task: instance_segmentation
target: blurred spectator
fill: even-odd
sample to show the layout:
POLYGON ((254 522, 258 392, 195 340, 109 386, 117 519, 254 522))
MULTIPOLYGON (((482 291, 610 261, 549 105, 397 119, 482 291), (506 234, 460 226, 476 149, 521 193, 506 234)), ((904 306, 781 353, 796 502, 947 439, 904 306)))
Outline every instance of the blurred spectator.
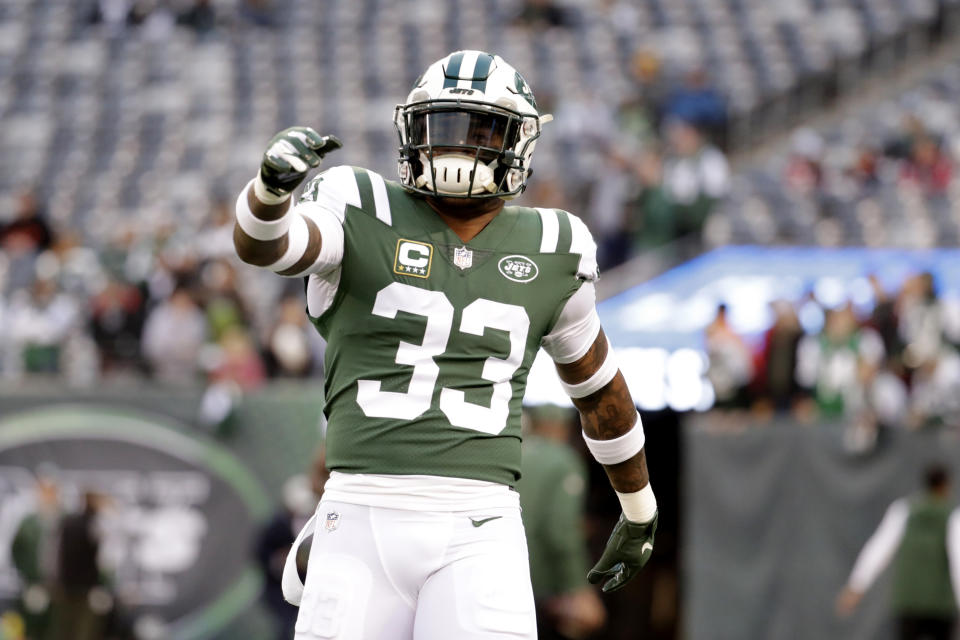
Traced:
POLYGON ((585 638, 601 628, 607 615, 596 593, 587 583, 588 560, 584 531, 584 501, 586 481, 586 470, 582 459, 568 443, 572 427, 570 411, 559 407, 546 405, 527 409, 530 431, 523 439, 523 475, 517 487, 520 495, 522 520, 527 533, 533 590, 537 608, 538 637, 542 640, 585 638))
POLYGON ((532 27, 539 28, 551 26, 560 27, 568 26, 572 24, 573 17, 568 9, 562 6, 554 0, 524 0, 518 20, 532 27))
POLYGON ((720 92, 710 84, 709 79, 704 69, 695 67, 685 74, 683 84, 673 90, 666 98, 663 105, 662 114, 663 121, 678 120, 687 123, 705 133, 714 140, 722 142, 727 118, 726 103, 720 92))
POLYGON ((769 401, 773 409, 780 412, 790 410, 798 397, 800 390, 795 378, 798 345, 803 335, 796 312, 790 302, 779 300, 771 304, 775 319, 772 327, 765 333, 756 368, 758 374, 757 385, 759 393, 769 401))
POLYGON ((215 355, 212 359, 215 365, 211 368, 210 377, 212 382, 219 383, 229 382, 235 385, 242 391, 249 391, 257 388, 262 385, 265 380, 265 369, 258 353, 249 335, 245 329, 239 326, 234 326, 224 332, 217 343, 215 355))
POLYGON ((201 298, 207 321, 209 335, 214 340, 219 340, 223 334, 232 329, 249 325, 248 315, 245 305, 236 288, 236 270, 231 263, 223 258, 205 263, 200 269, 200 282, 203 286, 201 298))
POLYGON ((714 319, 705 331, 706 350, 709 358, 709 365, 706 375, 713 386, 716 396, 716 407, 721 408, 744 408, 748 405, 747 396, 748 386, 753 376, 753 365, 751 353, 745 342, 730 326, 727 317, 727 305, 721 304, 718 308, 714 319))
POLYGON ((939 143, 930 136, 922 136, 914 141, 909 158, 903 165, 901 171, 901 181, 906 184, 915 186, 923 191, 927 195, 941 195, 946 193, 952 179, 953 169, 951 161, 941 149, 939 143))
POLYGON ((240 0, 239 9, 239 13, 242 18, 249 23, 255 26, 270 28, 274 28, 278 26, 280 13, 274 0, 240 0))
POLYGON ((824 143, 820 135, 815 131, 809 128, 802 128, 793 133, 792 137, 791 152, 783 178, 787 188, 801 194, 812 194, 822 186, 823 176, 822 158, 824 147, 824 143))
POLYGON ((59 537, 57 583, 54 589, 51 639, 98 640, 104 638, 109 614, 113 608, 113 598, 107 590, 105 581, 98 563, 101 535, 99 528, 99 515, 108 502, 105 496, 88 491, 84 496, 83 508, 80 513, 69 515, 63 519, 59 537))
POLYGON ((198 368, 198 355, 206 339, 207 331, 203 314, 194 301, 189 291, 179 286, 168 300, 157 306, 147 317, 142 338, 142 349, 155 377, 165 382, 184 384, 194 381, 198 368))
POLYGON ((235 254, 233 243, 233 232, 235 216, 233 202, 225 199, 217 199, 212 208, 209 221, 196 237, 194 244, 198 256, 203 259, 222 258, 233 258, 235 254))
POLYGON ((819 336, 804 336, 798 347, 796 376, 799 384, 808 389, 812 389, 819 413, 825 417, 841 417, 864 406, 864 387, 867 380, 880 364, 884 356, 882 339, 872 330, 859 327, 851 306, 827 311, 823 330, 819 336))
POLYGON ((956 625, 958 597, 952 577, 960 568, 960 517, 950 496, 950 479, 946 468, 937 465, 926 469, 924 491, 917 496, 900 498, 890 505, 879 526, 860 552, 847 583, 837 600, 836 609, 841 616, 848 616, 855 610, 866 592, 892 560, 893 566, 892 608, 897 621, 898 637, 902 640, 951 640, 956 625))
POLYGON ((662 62, 654 51, 639 49, 632 55, 630 69, 631 76, 635 83, 636 94, 622 105, 620 112, 621 116, 620 120, 624 133, 635 139, 646 142, 655 140, 662 121, 664 104, 669 92, 668 84, 662 72, 662 62))
POLYGON ((903 348, 903 344, 899 334, 899 321, 895 301, 888 293, 876 275, 870 274, 869 279, 874 300, 874 306, 867 325, 879 335, 883 343, 885 352, 889 358, 899 358, 903 348))
POLYGON ((667 194, 675 206, 676 224, 676 233, 681 236, 689 234, 699 236, 704 222, 718 200, 726 195, 729 189, 730 172, 726 157, 716 148, 706 142, 699 131, 689 123, 679 120, 673 120, 667 123, 668 152, 664 165, 664 185, 667 194))
POLYGON ((11 298, 7 316, 7 355, 5 369, 9 374, 33 373, 54 374, 63 371, 64 365, 62 358, 72 331, 78 322, 80 310, 73 299, 60 291, 54 277, 38 276, 29 290, 18 291, 11 298))
POLYGON ((184 10, 179 13, 176 23, 190 27, 199 36, 204 36, 209 34, 215 29, 217 17, 215 8, 210 0, 195 0, 184 10))
POLYGON ((630 237, 626 231, 626 205, 632 189, 631 178, 628 171, 628 159, 611 148, 603 156, 598 174, 592 185, 588 207, 592 233, 598 245, 598 262, 602 270, 624 262, 627 258, 630 250, 630 237))
POLYGON ((133 286, 112 278, 103 289, 90 299, 90 320, 91 334, 101 351, 103 372, 107 373, 120 372, 129 374, 136 373, 140 359, 140 339, 145 317, 145 300, 140 290, 133 286))
POLYGON ((678 214, 669 195, 663 185, 663 163, 659 153, 649 148, 638 157, 634 169, 639 187, 638 195, 632 203, 628 225, 632 240, 633 253, 639 253, 646 249, 662 246, 680 237, 682 230, 690 226, 687 222, 678 219, 678 214))
POLYGON ((315 329, 310 323, 303 311, 303 303, 300 298, 291 296, 283 299, 280 303, 278 317, 275 325, 270 331, 265 342, 266 362, 271 377, 305 377, 311 374, 318 358, 313 348, 315 329))
POLYGON ((47 636, 51 613, 50 606, 51 593, 56 575, 58 538, 60 531, 61 514, 58 489, 55 482, 41 477, 36 484, 36 504, 34 510, 21 521, 15 534, 10 552, 10 556, 21 583, 20 612, 25 624, 25 636, 27 640, 44 640, 47 636))
MULTIPOLYGON (((288 640, 293 637, 298 609, 284 600, 282 589, 282 576, 287 556, 299 532, 316 508, 319 498, 313 488, 312 479, 306 475, 296 475, 286 481, 282 490, 283 509, 279 510, 258 535, 256 546, 256 557, 264 573, 265 581, 262 597, 275 622, 277 640, 288 640)), ((297 562, 302 576, 306 574, 306 561, 310 548, 303 544, 298 550, 297 562)))
POLYGON ((9 262, 6 286, 8 290, 15 290, 29 285, 33 278, 33 262, 37 255, 49 248, 53 242, 53 234, 46 220, 45 212, 35 192, 25 189, 17 196, 17 207, 12 217, 0 226, 0 247, 9 262))

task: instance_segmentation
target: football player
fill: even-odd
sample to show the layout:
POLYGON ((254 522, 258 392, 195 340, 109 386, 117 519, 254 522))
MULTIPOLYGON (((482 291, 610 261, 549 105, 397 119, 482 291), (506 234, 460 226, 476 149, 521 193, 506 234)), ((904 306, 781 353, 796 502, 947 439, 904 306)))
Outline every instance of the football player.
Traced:
POLYGON ((297 539, 314 534, 305 587, 290 563, 284 579, 286 598, 300 606, 296 639, 441 639, 536 638, 525 538, 514 486, 520 475, 520 413, 528 370, 541 346, 554 359, 561 381, 580 412, 587 447, 606 470, 624 510, 590 579, 607 591, 619 588, 643 567, 652 551, 658 511, 646 469, 643 426, 596 314, 594 282, 598 276, 594 241, 582 220, 562 210, 503 206, 526 188, 534 148, 549 115, 540 114, 530 88, 518 72, 498 56, 476 51, 456 51, 428 67, 393 118, 400 137, 399 184, 366 169, 338 165, 308 181, 295 207, 290 195, 340 142, 304 126, 283 130, 270 141, 258 173, 238 197, 234 245, 242 260, 289 277, 306 278, 307 314, 327 341, 325 393, 327 463, 331 473, 315 517, 297 539))

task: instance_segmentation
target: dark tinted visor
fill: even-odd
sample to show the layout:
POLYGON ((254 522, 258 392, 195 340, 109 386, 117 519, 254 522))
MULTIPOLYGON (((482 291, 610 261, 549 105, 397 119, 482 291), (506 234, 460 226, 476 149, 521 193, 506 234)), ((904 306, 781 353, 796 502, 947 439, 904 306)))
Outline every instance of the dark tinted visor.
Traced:
POLYGON ((440 111, 414 114, 411 119, 410 141, 417 146, 428 145, 435 147, 452 146, 487 147, 499 150, 502 149, 509 121, 508 116, 490 113, 440 111))

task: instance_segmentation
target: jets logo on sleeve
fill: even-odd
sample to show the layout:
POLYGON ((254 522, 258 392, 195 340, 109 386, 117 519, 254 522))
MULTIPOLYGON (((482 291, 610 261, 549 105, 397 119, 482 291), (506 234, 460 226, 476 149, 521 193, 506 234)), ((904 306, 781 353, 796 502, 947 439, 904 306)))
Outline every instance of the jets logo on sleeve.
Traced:
POLYGON ((432 262, 433 246, 429 244, 400 238, 398 239, 393 271, 398 274, 428 279, 432 262))

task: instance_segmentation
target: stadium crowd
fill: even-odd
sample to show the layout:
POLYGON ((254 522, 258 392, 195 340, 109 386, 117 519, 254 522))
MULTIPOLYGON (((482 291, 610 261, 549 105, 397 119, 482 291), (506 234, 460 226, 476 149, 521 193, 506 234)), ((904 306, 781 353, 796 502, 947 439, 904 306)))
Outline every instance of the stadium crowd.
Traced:
POLYGON ((705 336, 710 363, 708 374, 716 393, 718 409, 750 409, 761 418, 790 412, 803 422, 842 420, 867 439, 874 437, 877 427, 914 428, 960 424, 960 299, 938 296, 935 279, 929 272, 910 276, 897 291, 888 291, 877 277, 870 277, 870 304, 843 303, 827 309, 812 294, 795 304, 781 299, 772 305, 773 324, 753 347, 730 327, 726 307, 721 305, 705 336))
MULTIPOLYGON (((171 215, 116 217, 99 235, 58 214, 62 201, 46 201, 51 186, 40 182, 24 187, 0 214, 0 373, 8 381, 34 375, 61 377, 72 384, 87 385, 125 375, 146 375, 166 383, 189 385, 203 379, 242 390, 254 389, 270 377, 308 376, 320 371, 323 345, 302 313, 302 282, 276 283, 235 260, 232 244, 232 190, 213 180, 205 198, 212 211, 199 225, 171 215)), ((702 225, 729 185, 729 169, 724 154, 708 140, 723 133, 727 105, 699 68, 691 67, 682 75, 664 72, 656 54, 638 49, 629 72, 634 84, 625 100, 599 102, 591 91, 561 98, 544 90, 545 110, 555 110, 558 123, 549 143, 556 153, 543 153, 532 191, 520 201, 577 211, 593 229, 604 268, 619 264, 640 251, 687 236, 698 238, 702 225)), ((107 33, 116 38, 150 41, 174 30, 195 34, 198 43, 243 29, 270 29, 279 27, 258 17, 273 15, 268 1, 244 0, 228 15, 220 4, 199 0, 180 3, 94 1, 74 13, 83 34, 107 33)), ((546 1, 522 4, 513 19, 520 29, 541 29, 545 20, 562 29, 567 19, 546 1)))

